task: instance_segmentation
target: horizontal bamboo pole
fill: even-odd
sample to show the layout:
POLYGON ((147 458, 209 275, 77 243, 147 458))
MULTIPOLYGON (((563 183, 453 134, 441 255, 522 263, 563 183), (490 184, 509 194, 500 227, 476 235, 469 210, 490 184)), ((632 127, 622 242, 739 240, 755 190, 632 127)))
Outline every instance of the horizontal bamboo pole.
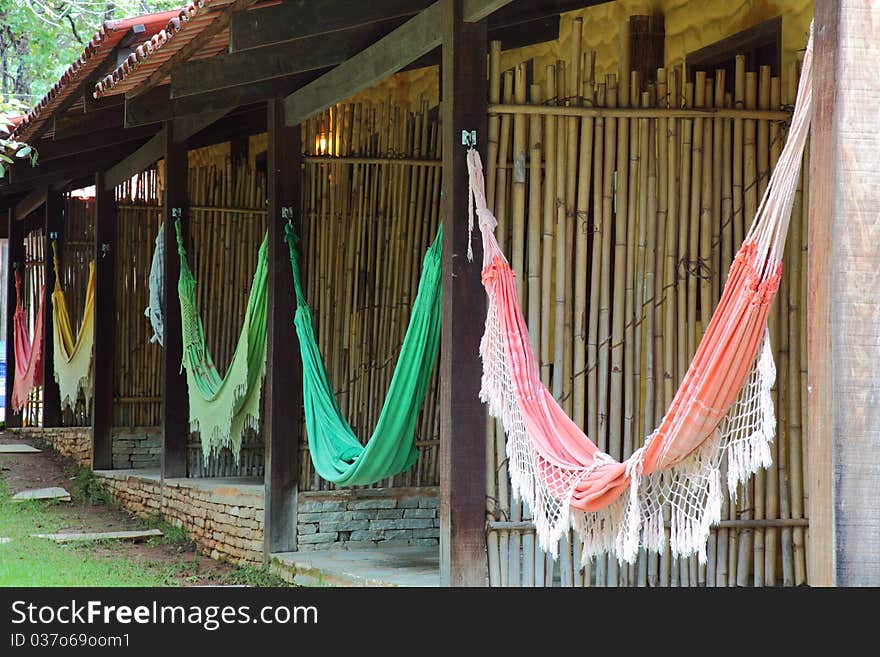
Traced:
POLYGON ((403 158, 377 157, 335 156, 303 156, 302 158, 306 163, 315 162, 319 162, 339 164, 401 164, 409 166, 419 166, 440 167, 442 164, 442 159, 427 159, 423 158, 419 159, 403 158))
MULTIPOLYGON (((809 527, 809 520, 804 518, 795 519, 742 519, 722 520, 710 526, 712 528, 745 528, 788 527, 809 527)), ((536 530, 534 524, 526 520, 521 521, 489 521, 486 528, 490 531, 506 531, 529 532, 536 530)))
POLYGON ((612 108, 600 107, 529 105, 501 104, 491 104, 489 108, 489 114, 533 114, 561 116, 624 118, 720 118, 759 119, 788 122, 791 118, 791 113, 783 110, 765 110, 725 108, 721 107, 705 108, 678 107, 672 108, 612 108))

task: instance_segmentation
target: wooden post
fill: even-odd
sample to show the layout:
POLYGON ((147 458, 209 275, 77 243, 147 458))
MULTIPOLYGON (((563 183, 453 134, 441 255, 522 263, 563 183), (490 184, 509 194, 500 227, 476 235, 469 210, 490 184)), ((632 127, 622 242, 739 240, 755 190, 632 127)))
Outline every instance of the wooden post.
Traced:
POLYGON ((282 97, 269 101, 267 122, 268 138, 267 158, 269 258, 267 336, 267 366, 265 388, 265 489, 264 562, 268 563, 271 553, 297 550, 296 520, 302 397, 302 368, 298 341, 293 323, 296 302, 288 249, 284 239, 284 225, 293 220, 297 233, 301 235, 301 126, 286 127, 284 121, 284 105, 282 97))
POLYGON ((15 375, 14 320, 14 315, 16 306, 15 273, 16 267, 20 267, 23 276, 24 262, 23 222, 15 220, 14 209, 10 208, 8 212, 8 224, 7 279, 6 314, 7 321, 6 335, 5 427, 21 427, 21 414, 13 412, 12 405, 12 397, 15 375))
POLYGON ((445 0, 443 9, 442 80, 443 191, 442 216, 444 220, 442 289, 443 319, 440 378, 441 384, 441 450, 440 473, 441 491, 440 510, 441 518, 440 547, 441 583, 448 586, 485 586, 487 581, 486 541, 485 458, 486 413, 478 396, 481 376, 479 345, 484 326, 486 300, 480 277, 482 250, 478 231, 473 238, 474 262, 467 261, 468 175, 464 148, 461 144, 461 130, 476 130, 478 143, 484 153, 487 137, 486 65, 487 42, 485 21, 467 24, 462 20, 462 0, 445 0))
POLYGON ((810 480, 809 505, 809 581, 811 585, 880 586, 880 404, 880 382, 875 365, 880 357, 880 300, 880 228, 875 211, 880 204, 876 155, 880 147, 880 63, 876 45, 880 40, 880 8, 860 0, 815 3, 814 83, 810 170, 808 281, 808 396, 810 480))
POLYGON ((164 235, 165 266, 164 271, 165 303, 164 312, 163 367, 163 402, 162 413, 163 447, 161 464, 162 478, 187 477, 187 446, 189 434, 188 407, 188 394, 185 373, 181 371, 182 353, 182 333, 180 308, 177 290, 180 266, 177 250, 175 220, 179 218, 182 223, 184 236, 188 235, 187 198, 187 184, 188 168, 186 143, 177 143, 174 139, 173 122, 166 122, 164 135, 165 141, 164 157, 165 177, 164 220, 166 224, 164 235))
POLYGON ((95 280, 94 339, 96 347, 93 356, 92 447, 93 469, 112 469, 112 443, 116 310, 116 240, 117 228, 114 189, 106 190, 104 171, 99 171, 95 177, 95 225, 94 240, 95 280))
POLYGON ((65 199, 62 192, 50 189, 47 195, 44 210, 44 279, 46 287, 46 305, 44 313, 43 388, 42 427, 61 427, 61 408, 60 391, 54 375, 54 334, 51 296, 55 283, 52 241, 56 241, 59 258, 59 263, 63 263, 63 220, 65 199))

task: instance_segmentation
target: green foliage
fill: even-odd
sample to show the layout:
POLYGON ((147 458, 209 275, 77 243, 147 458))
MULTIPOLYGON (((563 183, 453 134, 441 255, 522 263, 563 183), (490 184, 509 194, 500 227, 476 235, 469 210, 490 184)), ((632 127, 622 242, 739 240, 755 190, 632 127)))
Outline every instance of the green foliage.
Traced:
POLYGON ((164 520, 160 514, 156 513, 151 515, 145 520, 149 529, 158 529, 164 533, 162 537, 151 538, 150 542, 154 544, 168 543, 181 545, 185 545, 192 542, 186 532, 182 527, 178 527, 164 520))
POLYGON ((185 0, 67 0, 63 2, 48 2, 44 0, 0 0, 0 180, 4 177, 12 164, 19 160, 29 160, 32 166, 37 164, 37 151, 33 146, 9 138, 13 118, 24 114, 46 94, 82 52, 104 21, 134 16, 183 7, 185 0))
POLYGON ((114 501, 111 495, 101 487, 93 472, 87 468, 77 467, 73 469, 70 490, 72 501, 79 504, 98 505, 113 505, 114 501))
POLYGON ((235 570, 231 570, 222 577, 221 584, 254 587, 290 587, 291 584, 279 577, 271 573, 267 570, 244 566, 239 566, 235 570))

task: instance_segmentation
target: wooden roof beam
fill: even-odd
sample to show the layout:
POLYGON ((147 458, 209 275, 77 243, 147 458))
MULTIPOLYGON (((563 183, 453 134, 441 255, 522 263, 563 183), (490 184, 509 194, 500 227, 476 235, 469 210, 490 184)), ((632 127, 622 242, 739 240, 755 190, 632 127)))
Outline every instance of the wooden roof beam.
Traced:
MULTIPOLYGON (((286 97, 285 102, 285 120, 288 125, 295 125, 336 102, 344 99, 386 78, 441 45, 442 33, 443 0, 439 0, 392 32, 322 76, 286 97)), ((512 0, 465 0, 463 14, 466 22, 477 22, 512 0)))
MULTIPOLYGON (((381 23, 357 27, 339 33, 332 38, 324 36, 312 36, 271 46, 182 63, 172 68, 170 97, 174 99, 194 94, 206 93, 290 76, 296 74, 338 65, 370 45, 383 35, 400 25, 403 19, 395 19, 381 23)), ((287 8, 286 4, 271 8, 287 8)), ((244 12, 245 15, 258 12, 244 12)))
POLYGON ((430 5, 433 0, 383 0, 379 2, 366 2, 362 0, 290 0, 278 5, 233 14, 230 23, 230 53, 311 37, 320 36, 395 19, 406 19, 411 18, 430 5))

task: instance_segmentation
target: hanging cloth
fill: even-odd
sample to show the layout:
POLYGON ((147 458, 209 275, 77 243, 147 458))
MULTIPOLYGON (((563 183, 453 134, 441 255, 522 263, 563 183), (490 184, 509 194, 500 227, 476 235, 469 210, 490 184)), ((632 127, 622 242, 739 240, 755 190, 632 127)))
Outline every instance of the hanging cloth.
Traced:
POLYGON ((292 227, 288 224, 286 232, 297 300, 295 324, 302 359, 304 412, 310 455, 316 471, 322 478, 341 486, 368 485, 405 471, 415 463, 419 453, 415 443, 415 428, 431 377, 438 349, 441 323, 441 258, 442 226, 426 254, 410 320, 383 407, 372 435, 365 445, 361 443, 339 409, 313 330, 312 315, 302 289, 298 252, 292 227))
POLYGON ((149 319, 153 332, 150 342, 163 344, 164 330, 164 320, 163 311, 165 298, 164 277, 164 238, 165 226, 164 222, 160 225, 155 241, 149 277, 149 304, 144 313, 149 319))
POLYGON ((11 400, 11 406, 15 412, 20 412, 27 402, 30 391, 43 384, 43 349, 45 284, 40 287, 40 300, 36 316, 33 339, 29 336, 28 319, 22 304, 21 293, 21 278, 19 272, 15 271, 16 308, 13 319, 13 332, 15 361, 14 382, 11 400))
POLYGON ((811 115, 812 34, 805 53, 796 104, 788 137, 750 229, 732 265, 725 288, 685 376, 659 426, 627 460, 621 463, 599 449, 566 414, 540 380, 539 368, 516 293, 514 275, 493 234, 496 220, 486 206, 485 187, 479 155, 472 149, 468 154, 470 181, 484 247, 482 280, 489 299, 486 326, 480 349, 484 367, 481 394, 492 415, 500 419, 507 435, 508 466, 513 490, 531 509, 541 547, 555 555, 559 538, 573 525, 583 542, 583 564, 601 552, 613 552, 621 562, 634 563, 640 547, 657 552, 665 548, 664 513, 668 511, 671 555, 681 557, 697 553, 700 563, 706 562, 706 545, 711 525, 721 519, 720 463, 725 454, 728 460, 728 487, 734 499, 737 484, 771 462, 769 446, 776 430, 771 391, 776 374, 766 328, 769 308, 780 282, 783 251, 811 115))
POLYGON ((89 262, 89 273, 82 321, 76 340, 72 330, 64 292, 61 282, 57 245, 53 239, 52 243, 55 280, 54 290, 51 297, 53 308, 54 377, 59 386, 62 407, 73 410, 80 391, 84 394, 87 410, 90 405, 92 394, 92 353, 94 342, 94 261, 89 262))
POLYGON ((268 236, 261 244, 241 332, 230 364, 224 377, 220 377, 205 343, 203 324, 197 309, 196 282, 188 265, 179 220, 175 224, 180 264, 178 287, 181 312, 183 350, 182 368, 186 370, 188 389, 190 429, 200 432, 203 453, 205 458, 227 446, 238 460, 244 428, 257 429, 259 424, 261 385, 266 363, 267 280, 268 266, 268 236))

